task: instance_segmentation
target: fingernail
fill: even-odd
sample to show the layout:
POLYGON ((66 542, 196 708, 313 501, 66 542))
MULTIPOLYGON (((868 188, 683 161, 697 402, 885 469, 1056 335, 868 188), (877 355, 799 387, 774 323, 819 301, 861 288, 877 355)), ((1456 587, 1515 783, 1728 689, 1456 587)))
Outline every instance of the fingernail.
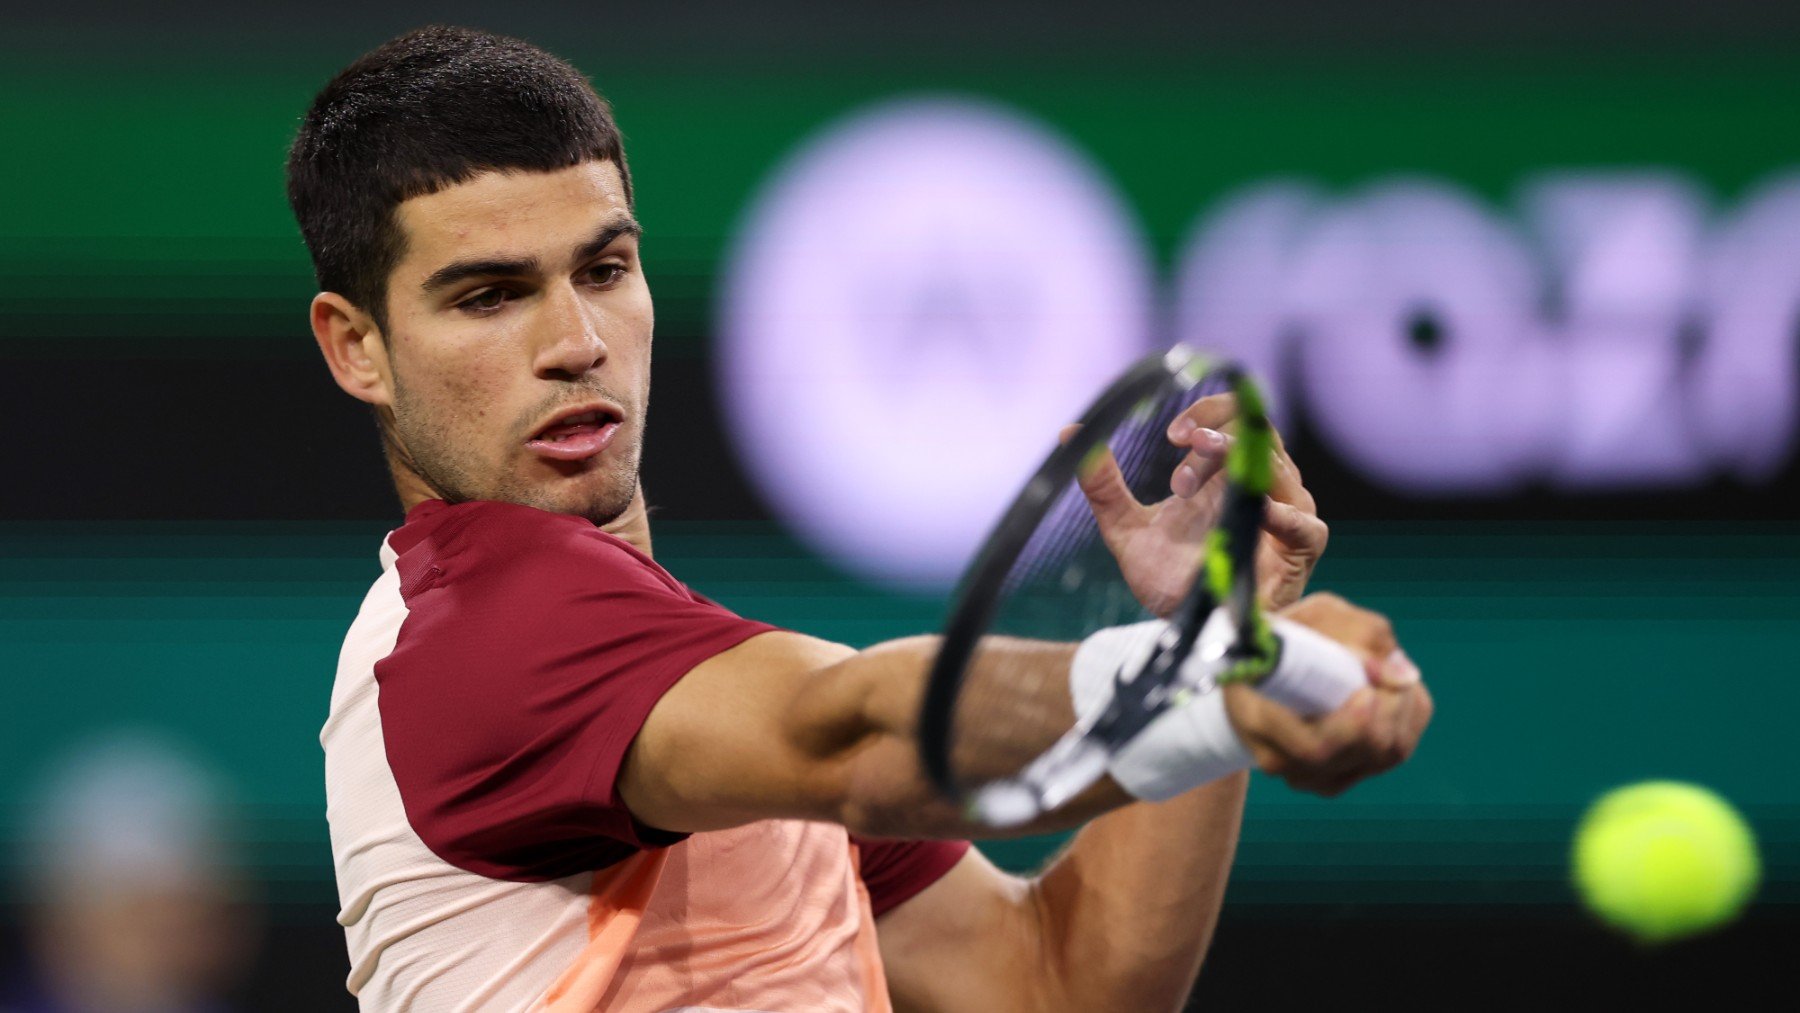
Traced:
POLYGON ((1195 444, 1197 448, 1201 447, 1216 451, 1227 447, 1227 438, 1225 434, 1213 429, 1202 428, 1198 430, 1198 439, 1195 444))
POLYGON ((1197 423, 1190 417, 1183 415, 1173 422, 1168 433, 1170 439, 1178 443, 1185 442, 1197 427, 1197 423))
POLYGON ((1196 494, 1200 486, 1200 480, 1198 474, 1190 465, 1182 464, 1176 471, 1172 479, 1171 488, 1176 495, 1182 498, 1189 498, 1196 494))
POLYGON ((1422 677, 1420 671, 1402 649, 1397 649, 1384 660, 1382 667, 1383 680, 1389 685, 1402 686, 1419 682, 1422 677))

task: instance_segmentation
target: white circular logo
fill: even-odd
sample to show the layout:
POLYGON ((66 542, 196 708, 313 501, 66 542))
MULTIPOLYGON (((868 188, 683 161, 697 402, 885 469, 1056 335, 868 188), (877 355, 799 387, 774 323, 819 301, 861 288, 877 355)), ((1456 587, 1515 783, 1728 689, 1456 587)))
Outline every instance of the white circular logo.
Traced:
POLYGON ((727 428, 761 493, 796 533, 816 549, 867 578, 905 585, 940 586, 954 579, 1021 482, 1105 381, 1148 348, 1154 300, 1146 243, 1106 178, 1077 150, 1030 119, 990 103, 956 99, 917 99, 876 106, 828 129, 781 166, 750 206, 725 272, 717 366, 727 428))

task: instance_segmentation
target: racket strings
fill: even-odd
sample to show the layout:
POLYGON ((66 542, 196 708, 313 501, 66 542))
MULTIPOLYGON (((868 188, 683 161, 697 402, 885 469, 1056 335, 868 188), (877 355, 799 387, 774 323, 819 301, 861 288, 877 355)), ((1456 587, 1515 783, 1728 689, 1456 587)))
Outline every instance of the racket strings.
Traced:
MULTIPOLYGON (((1073 480, 1060 493, 1007 572, 989 632, 975 644, 955 707, 949 753, 952 776, 967 789, 1014 777, 1071 729, 1077 717, 1070 697, 1067 662, 1046 665, 1037 653, 1048 648, 1072 656, 1074 644, 1099 629, 1151 619, 1104 539, 1085 494, 1073 480)), ((1176 389, 1137 407, 1105 439, 1127 486, 1140 503, 1154 503, 1171 495, 1171 477, 1187 451, 1170 443, 1166 434, 1175 417, 1209 389, 1176 389)), ((1184 565, 1190 585, 1201 562, 1200 552, 1184 565)))
MULTIPOLYGON (((1176 417, 1201 397, 1225 389, 1217 382, 1206 382, 1187 390, 1144 402, 1105 441, 1130 491, 1141 502, 1153 502, 1170 494, 1169 479, 1182 454, 1164 436, 1176 417)), ((1072 584, 1087 580, 1086 571, 1068 568, 1067 563, 1078 548, 1100 539, 1100 532, 1087 498, 1077 483, 1071 483, 1062 491, 1038 528, 1033 533, 1007 577, 1006 591, 1014 591, 1053 571, 1060 571, 1063 583, 1072 584)), ((1107 560, 1115 570, 1117 560, 1107 560)))

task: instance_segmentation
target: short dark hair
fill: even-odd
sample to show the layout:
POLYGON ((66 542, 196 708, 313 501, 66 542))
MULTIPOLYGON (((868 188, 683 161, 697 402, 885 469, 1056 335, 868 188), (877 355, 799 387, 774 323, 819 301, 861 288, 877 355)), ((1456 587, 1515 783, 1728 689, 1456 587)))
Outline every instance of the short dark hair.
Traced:
POLYGON ((609 106, 582 74, 566 62, 522 40, 473 29, 441 25, 422 28, 392 39, 353 62, 318 93, 303 119, 287 160, 288 199, 311 254, 319 288, 343 294, 385 327, 386 280, 406 249, 394 210, 407 199, 435 192, 493 170, 550 171, 598 159, 617 164, 629 203, 631 186, 621 138, 609 106))

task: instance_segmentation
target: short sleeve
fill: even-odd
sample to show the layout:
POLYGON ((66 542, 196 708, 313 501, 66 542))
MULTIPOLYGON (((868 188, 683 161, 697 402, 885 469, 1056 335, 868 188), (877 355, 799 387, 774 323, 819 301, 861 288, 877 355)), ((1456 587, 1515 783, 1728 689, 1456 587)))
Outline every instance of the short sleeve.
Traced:
POLYGON ((639 850, 673 844, 683 837, 638 823, 616 795, 617 776, 629 747, 656 702, 682 675, 709 658, 773 627, 744 619, 692 593, 645 556, 582 519, 509 504, 468 503, 431 510, 390 536, 407 612, 393 651, 375 667, 386 752, 409 822, 422 841, 440 858, 467 871, 501 879, 546 880, 606 867, 639 850))
POLYGON ((859 872, 870 898, 872 916, 878 918, 925 889, 944 875, 961 860, 971 845, 966 841, 914 840, 886 840, 851 836, 859 854, 859 872))

